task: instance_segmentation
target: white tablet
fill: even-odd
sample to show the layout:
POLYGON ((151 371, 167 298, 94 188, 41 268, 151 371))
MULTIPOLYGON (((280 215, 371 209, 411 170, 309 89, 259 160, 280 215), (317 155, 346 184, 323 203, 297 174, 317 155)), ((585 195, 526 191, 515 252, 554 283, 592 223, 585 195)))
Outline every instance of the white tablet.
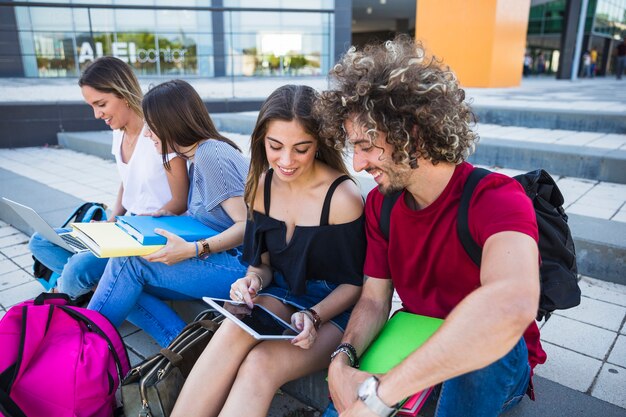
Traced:
POLYGON ((243 303, 238 303, 231 300, 227 300, 207 297, 203 297, 204 301, 258 340, 284 340, 293 339, 299 332, 289 324, 264 307, 255 303, 253 310, 243 303))

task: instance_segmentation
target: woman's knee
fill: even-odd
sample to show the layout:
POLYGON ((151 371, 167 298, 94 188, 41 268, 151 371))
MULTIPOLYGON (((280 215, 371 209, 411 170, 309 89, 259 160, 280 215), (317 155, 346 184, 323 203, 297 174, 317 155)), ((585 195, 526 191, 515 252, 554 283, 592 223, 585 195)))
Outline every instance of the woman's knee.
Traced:
POLYGON ((46 247, 50 245, 50 242, 39 234, 40 233, 35 232, 31 237, 29 240, 28 246, 31 251, 32 252, 37 249, 42 247, 46 247))
POLYGON ((262 342, 253 348, 247 355, 239 369, 238 378, 244 378, 250 381, 263 381, 271 385, 273 390, 277 389, 288 380, 281 363, 285 363, 280 360, 277 360, 276 353, 272 351, 271 344, 262 342))

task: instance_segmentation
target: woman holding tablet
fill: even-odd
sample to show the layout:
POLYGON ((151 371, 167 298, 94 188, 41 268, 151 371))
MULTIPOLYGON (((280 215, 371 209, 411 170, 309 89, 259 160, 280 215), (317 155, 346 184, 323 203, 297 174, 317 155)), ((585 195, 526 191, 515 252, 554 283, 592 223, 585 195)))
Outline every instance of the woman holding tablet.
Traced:
POLYGON ((225 320, 195 365, 184 386, 171 416, 265 416, 276 390, 286 382, 326 368, 347 324, 350 309, 359 297, 363 278, 362 271, 365 249, 363 202, 357 186, 350 180, 340 152, 321 141, 317 136, 318 124, 310 114, 316 95, 311 87, 288 85, 275 90, 262 106, 251 140, 251 162, 245 196, 250 211, 244 240, 244 258, 250 265, 245 275, 232 284, 230 298, 236 301, 244 301, 250 306, 257 302, 294 326, 300 333, 290 341, 272 340, 258 341, 230 320, 225 320), (209 375, 211 379, 210 389, 205 385, 209 375))
MULTIPOLYGON (((162 300, 181 300, 198 299, 203 296, 228 297, 231 284, 247 270, 242 262, 240 246, 243 240, 246 217, 246 206, 243 198, 245 179, 248 173, 248 163, 234 143, 217 132, 203 102, 191 85, 181 80, 171 80, 158 85, 147 92, 142 102, 147 134, 161 154, 166 168, 170 165, 170 153, 190 162, 189 174, 190 184, 188 214, 218 233, 214 236, 195 242, 187 242, 177 235, 158 229, 154 230, 167 238, 167 244, 160 250, 144 257, 111 258, 88 308, 102 313, 118 327, 130 314, 144 318, 141 323, 132 322, 147 332, 163 347, 167 346, 187 324, 162 300)), ((164 210, 158 214, 171 214, 164 210)))
MULTIPOLYGON (((178 214, 183 213, 187 207, 188 180, 185 160, 172 155, 169 171, 164 168, 161 155, 154 151, 152 141, 145 137, 143 114, 141 106, 142 92, 138 81, 130 65, 115 57, 101 57, 92 62, 83 72, 78 82, 85 102, 92 107, 95 118, 103 120, 113 131, 112 148, 121 182, 109 221, 114 221, 117 215, 150 213, 162 209, 178 214)), ((75 299, 88 292, 98 283, 109 259, 98 258, 90 252, 71 253, 36 234, 31 239, 29 247, 34 256, 47 267, 60 275, 57 289, 75 299)))

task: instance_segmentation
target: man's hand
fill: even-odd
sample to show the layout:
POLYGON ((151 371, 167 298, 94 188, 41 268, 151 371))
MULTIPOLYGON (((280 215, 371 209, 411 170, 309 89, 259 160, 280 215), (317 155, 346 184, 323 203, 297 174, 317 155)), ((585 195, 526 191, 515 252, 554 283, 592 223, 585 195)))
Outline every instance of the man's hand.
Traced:
POLYGON ((359 385, 372 374, 350 367, 348 363, 348 357, 343 353, 339 353, 334 359, 329 368, 328 378, 330 394, 336 409, 340 413, 348 409, 357 402, 357 393, 359 385))
POLYGON ((167 265, 171 265, 195 256, 195 242, 187 242, 177 235, 166 231, 162 229, 155 229, 154 232, 160 235, 166 237, 167 241, 166 245, 161 249, 154 253, 144 256, 143 258, 151 262, 161 262, 167 265))

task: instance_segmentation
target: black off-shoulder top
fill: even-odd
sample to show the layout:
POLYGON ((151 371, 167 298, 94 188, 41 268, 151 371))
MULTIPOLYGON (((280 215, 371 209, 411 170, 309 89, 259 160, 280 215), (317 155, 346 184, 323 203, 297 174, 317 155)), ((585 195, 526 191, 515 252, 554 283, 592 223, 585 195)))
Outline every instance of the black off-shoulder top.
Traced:
POLYGON ((322 280, 338 284, 351 284, 361 286, 363 282, 363 268, 366 246, 364 213, 354 221, 341 224, 329 224, 330 203, 336 187, 344 181, 351 178, 346 175, 337 178, 328 189, 323 207, 319 226, 296 226, 291 240, 286 244, 286 223, 268 216, 271 196, 271 182, 274 171, 270 170, 266 173, 264 189, 264 202, 265 214, 253 210, 253 219, 247 222, 245 233, 243 259, 251 265, 256 266, 261 265, 261 254, 269 252, 272 270, 280 272, 288 283, 289 290, 296 295, 302 295, 305 291, 307 280, 322 280))

